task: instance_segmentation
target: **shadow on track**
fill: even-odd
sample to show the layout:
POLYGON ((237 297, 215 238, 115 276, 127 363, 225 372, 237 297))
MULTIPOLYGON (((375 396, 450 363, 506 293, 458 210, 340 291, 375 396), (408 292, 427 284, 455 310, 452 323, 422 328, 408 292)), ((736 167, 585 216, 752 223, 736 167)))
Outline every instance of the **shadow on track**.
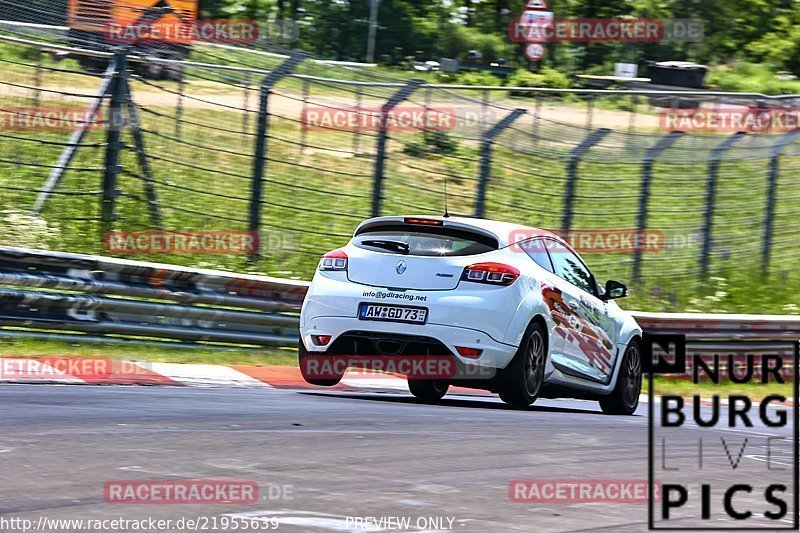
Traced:
POLYGON ((578 409, 570 407, 563 407, 545 406, 536 404, 523 408, 511 406, 497 401, 493 401, 445 398, 437 402, 426 402, 413 397, 405 396, 393 396, 377 394, 343 393, 313 392, 306 391, 299 394, 332 398, 368 401, 424 405, 429 406, 438 406, 513 411, 565 413, 588 414, 606 416, 599 409, 578 409))

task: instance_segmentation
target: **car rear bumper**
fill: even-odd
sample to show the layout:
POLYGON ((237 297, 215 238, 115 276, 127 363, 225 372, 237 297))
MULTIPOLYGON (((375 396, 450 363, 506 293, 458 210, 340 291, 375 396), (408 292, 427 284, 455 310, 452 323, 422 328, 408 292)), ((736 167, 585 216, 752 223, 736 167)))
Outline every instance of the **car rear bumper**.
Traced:
POLYGON ((448 354, 454 356, 462 363, 491 368, 505 368, 516 351, 517 347, 497 342, 485 333, 472 329, 428 323, 424 325, 370 321, 347 317, 332 317, 321 316, 306 319, 300 330, 302 342, 307 350, 312 353, 328 353, 335 355, 352 352, 352 343, 338 341, 353 338, 364 339, 359 342, 356 355, 375 356, 419 356, 448 354), (483 350, 478 359, 461 357, 457 350, 458 346, 483 350), (331 335, 331 341, 324 346, 316 346, 311 337, 317 335, 331 335))

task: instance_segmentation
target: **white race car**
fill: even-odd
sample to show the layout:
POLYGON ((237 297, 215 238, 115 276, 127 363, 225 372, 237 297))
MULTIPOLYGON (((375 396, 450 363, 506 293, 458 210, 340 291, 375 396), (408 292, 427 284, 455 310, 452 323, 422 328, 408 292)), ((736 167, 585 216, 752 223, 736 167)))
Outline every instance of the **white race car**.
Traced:
POLYGON ((612 300, 628 295, 624 284, 610 280, 602 288, 576 252, 561 237, 546 231, 500 222, 469 218, 413 216, 373 218, 360 224, 349 244, 323 256, 303 304, 300 322, 301 343, 299 350, 301 370, 307 382, 328 387, 339 383, 347 366, 329 366, 327 375, 315 372, 319 363, 347 356, 402 358, 448 357, 459 370, 451 374, 409 375, 409 388, 414 395, 431 402, 441 399, 451 385, 496 391, 505 403, 526 407, 542 396, 598 399, 603 411, 610 414, 632 414, 637 408, 642 382, 641 349, 642 331, 633 317, 612 300))

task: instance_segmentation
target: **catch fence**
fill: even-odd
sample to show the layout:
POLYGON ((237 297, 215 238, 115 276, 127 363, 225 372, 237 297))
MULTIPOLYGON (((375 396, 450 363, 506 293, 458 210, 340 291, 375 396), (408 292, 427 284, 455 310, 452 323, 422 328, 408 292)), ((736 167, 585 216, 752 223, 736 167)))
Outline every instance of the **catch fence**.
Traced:
POLYGON ((0 111, 6 118, 39 109, 98 109, 98 115, 84 128, 38 128, 7 124, 0 133, 0 206, 7 220, 16 218, 42 231, 40 242, 19 242, 77 252, 112 254, 104 238, 110 231, 165 230, 255 231, 262 235, 258 257, 149 254, 147 260, 309 278, 321 253, 344 244, 359 221, 377 214, 443 214, 446 200, 450 213, 499 219, 566 233, 575 239, 588 264, 604 278, 636 280, 645 291, 661 291, 699 280, 732 277, 734 272, 783 278, 793 276, 800 254, 798 217, 800 145, 794 130, 766 134, 746 130, 711 133, 671 131, 666 115, 688 109, 797 109, 798 97, 706 92, 616 91, 457 86, 437 84, 432 73, 423 80, 407 79, 403 73, 382 74, 370 68, 332 63, 276 48, 247 49, 196 43, 187 61, 145 58, 120 49, 78 51, 68 42, 0 25, 0 111), (626 247, 626 238, 642 234, 653 237, 653 246, 626 247), (139 67, 159 63, 165 79, 152 79, 139 67), (76 60, 92 56, 97 68, 82 67, 76 60))

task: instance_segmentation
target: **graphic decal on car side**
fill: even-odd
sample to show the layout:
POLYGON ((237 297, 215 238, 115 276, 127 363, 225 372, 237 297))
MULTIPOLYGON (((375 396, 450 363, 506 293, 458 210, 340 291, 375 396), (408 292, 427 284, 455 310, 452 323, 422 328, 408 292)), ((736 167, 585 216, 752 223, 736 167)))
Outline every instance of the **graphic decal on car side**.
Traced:
MULTIPOLYGON (((582 313, 572 308, 564 302, 562 290, 542 284, 542 295, 551 313, 552 318, 556 325, 555 330, 565 341, 578 346, 582 352, 586 354, 589 364, 607 376, 612 372, 614 356, 613 350, 614 345, 604 331, 598 324, 598 317, 590 313, 582 313)), ((581 311, 587 307, 584 303, 579 307, 581 311)))

